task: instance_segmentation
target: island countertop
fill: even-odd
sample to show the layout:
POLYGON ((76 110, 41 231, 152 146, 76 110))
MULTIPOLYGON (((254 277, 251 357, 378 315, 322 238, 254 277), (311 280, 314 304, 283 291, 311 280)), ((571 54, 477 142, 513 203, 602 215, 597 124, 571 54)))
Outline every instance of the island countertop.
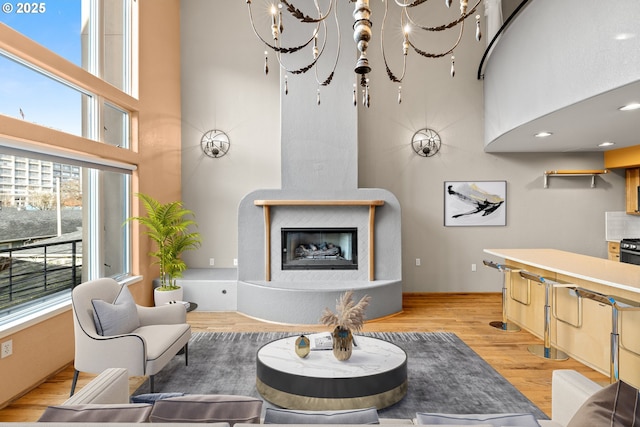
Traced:
POLYGON ((553 249, 484 249, 485 253, 504 259, 565 275, 640 294, 640 266, 589 256, 553 249))

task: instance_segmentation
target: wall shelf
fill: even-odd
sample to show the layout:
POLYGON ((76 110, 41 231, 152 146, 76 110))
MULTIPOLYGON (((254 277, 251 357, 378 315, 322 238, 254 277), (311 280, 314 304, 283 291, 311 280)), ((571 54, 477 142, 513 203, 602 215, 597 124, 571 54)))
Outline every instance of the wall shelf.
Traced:
POLYGON ((595 188, 595 178, 597 175, 606 174, 610 171, 606 169, 601 170, 549 170, 544 172, 544 188, 548 188, 548 177, 553 176, 578 177, 591 176, 591 188, 595 188))

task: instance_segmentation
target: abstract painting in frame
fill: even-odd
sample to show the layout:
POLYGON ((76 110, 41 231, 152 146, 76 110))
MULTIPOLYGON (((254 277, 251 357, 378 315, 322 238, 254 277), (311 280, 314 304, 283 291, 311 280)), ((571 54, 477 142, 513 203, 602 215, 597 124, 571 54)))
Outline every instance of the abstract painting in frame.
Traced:
POLYGON ((506 226, 506 181, 444 181, 444 226, 506 226))

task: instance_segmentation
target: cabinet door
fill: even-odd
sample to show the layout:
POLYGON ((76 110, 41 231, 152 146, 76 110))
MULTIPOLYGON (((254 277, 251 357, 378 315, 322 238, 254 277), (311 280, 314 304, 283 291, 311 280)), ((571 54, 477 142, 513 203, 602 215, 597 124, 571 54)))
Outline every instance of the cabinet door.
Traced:
POLYGON ((620 246, 619 242, 608 242, 608 259, 614 261, 620 261, 620 246))
POLYGON ((629 214, 640 215, 640 213, 638 210, 638 186, 640 186, 640 168, 633 168, 629 169, 626 169, 626 213, 629 214))

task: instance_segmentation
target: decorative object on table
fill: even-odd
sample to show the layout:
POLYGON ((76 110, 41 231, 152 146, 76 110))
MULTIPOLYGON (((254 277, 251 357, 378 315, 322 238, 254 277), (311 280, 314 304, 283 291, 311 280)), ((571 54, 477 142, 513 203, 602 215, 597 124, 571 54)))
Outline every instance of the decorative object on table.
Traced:
POLYGON ((444 181, 444 226, 506 226, 506 181, 444 181))
POLYGON ((332 334, 333 338, 333 351, 334 355, 338 360, 343 361, 347 360, 351 357, 353 346, 353 336, 351 330, 349 329, 338 326, 336 326, 332 334))
POLYGON ((364 322, 364 313, 366 308, 369 304, 371 297, 367 295, 363 296, 358 303, 354 303, 353 298, 353 291, 349 290, 344 293, 337 301, 336 306, 336 314, 325 307, 319 322, 329 326, 334 326, 333 335, 333 352, 335 357, 341 361, 348 360, 351 356, 353 344, 353 339, 352 332, 357 332, 362 329, 364 322))
POLYGON ((137 197, 142 201, 146 211, 146 216, 130 217, 126 221, 137 221, 148 229, 145 233, 155 242, 157 249, 148 254, 157 259, 155 263, 160 265, 160 286, 154 289, 154 297, 155 305, 159 306, 171 301, 179 301, 183 299, 183 289, 176 284, 176 279, 182 276, 182 272, 188 267, 181 258, 181 254, 186 250, 195 249, 201 245, 201 238, 199 232, 191 232, 188 227, 198 226, 193 219, 185 218, 194 216, 192 211, 184 208, 182 202, 174 201, 163 204, 146 194, 138 193, 137 197))
POLYGON ((298 356, 302 358, 306 358, 309 355, 310 351, 310 342, 309 338, 304 335, 301 335, 296 339, 295 344, 295 351, 298 356))

